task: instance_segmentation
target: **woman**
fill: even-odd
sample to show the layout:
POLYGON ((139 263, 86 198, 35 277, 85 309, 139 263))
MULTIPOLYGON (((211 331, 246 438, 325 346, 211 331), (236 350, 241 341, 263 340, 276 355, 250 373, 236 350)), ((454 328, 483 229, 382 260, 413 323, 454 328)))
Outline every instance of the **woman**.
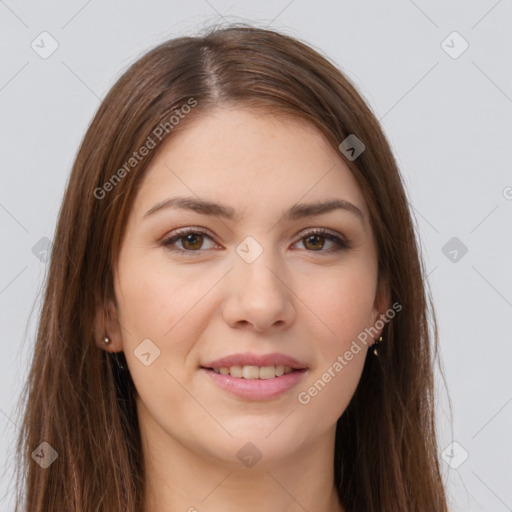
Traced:
POLYGON ((26 387, 27 407, 19 443, 27 510, 155 512, 175 510, 206 511, 447 511, 434 429, 432 358, 436 348, 436 332, 429 334, 427 298, 411 215, 397 167, 378 122, 348 79, 318 52, 285 34, 236 24, 204 35, 171 40, 150 51, 130 67, 109 92, 91 123, 76 158, 59 217, 31 372, 26 387))

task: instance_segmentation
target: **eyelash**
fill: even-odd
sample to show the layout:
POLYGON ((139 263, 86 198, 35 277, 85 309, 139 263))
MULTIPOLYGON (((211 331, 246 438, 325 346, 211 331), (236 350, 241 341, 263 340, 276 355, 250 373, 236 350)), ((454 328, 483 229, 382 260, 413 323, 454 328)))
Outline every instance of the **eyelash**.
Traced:
MULTIPOLYGON (((319 235, 335 243, 335 247, 327 251, 323 250, 316 251, 304 249, 308 252, 317 253, 323 256, 351 249, 351 244, 333 232, 324 228, 315 228, 303 234, 298 241, 300 241, 310 236, 319 235)), ((213 238, 208 231, 202 228, 182 228, 174 233, 172 237, 168 237, 161 242, 161 245, 171 252, 187 256, 193 256, 193 253, 199 253, 205 251, 200 249, 194 250, 180 249, 172 246, 172 244, 190 234, 200 234, 205 235, 213 240, 213 238)))

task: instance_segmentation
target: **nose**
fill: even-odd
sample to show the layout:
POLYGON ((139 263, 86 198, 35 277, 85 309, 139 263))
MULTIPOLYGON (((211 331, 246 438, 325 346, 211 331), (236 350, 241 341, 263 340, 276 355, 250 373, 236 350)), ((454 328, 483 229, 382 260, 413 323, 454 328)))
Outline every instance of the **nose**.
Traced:
POLYGON ((223 305, 223 317, 227 324, 235 329, 248 324, 254 331, 262 332, 274 327, 282 329, 290 326, 293 322, 296 314, 293 302, 295 295, 287 281, 282 268, 275 264, 266 250, 253 263, 248 263, 241 258, 236 259, 233 271, 229 273, 228 282, 226 283, 227 297, 223 305))

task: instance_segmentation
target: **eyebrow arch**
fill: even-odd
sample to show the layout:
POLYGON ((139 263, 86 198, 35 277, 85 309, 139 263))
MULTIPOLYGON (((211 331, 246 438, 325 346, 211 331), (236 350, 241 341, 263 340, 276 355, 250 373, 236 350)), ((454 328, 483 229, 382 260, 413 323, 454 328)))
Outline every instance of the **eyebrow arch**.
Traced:
MULTIPOLYGON (((233 208, 213 202, 192 197, 174 197, 162 201, 156 204, 144 214, 143 219, 144 219, 163 209, 172 208, 180 208, 194 211, 201 214, 222 217, 232 221, 240 218, 233 208)), ((283 214, 282 219, 285 221, 291 221, 311 216, 324 214, 339 209, 347 211, 355 215, 360 221, 364 223, 364 215, 358 207, 347 201, 340 199, 331 199, 329 200, 311 203, 297 204, 292 207, 283 214)))

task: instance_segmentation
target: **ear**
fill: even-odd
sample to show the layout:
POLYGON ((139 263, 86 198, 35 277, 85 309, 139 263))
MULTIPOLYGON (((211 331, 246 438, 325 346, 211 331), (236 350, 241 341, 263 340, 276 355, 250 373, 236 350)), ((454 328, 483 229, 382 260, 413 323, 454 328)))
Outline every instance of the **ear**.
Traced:
POLYGON ((123 346, 122 341, 121 328, 118 318, 118 314, 114 301, 108 300, 107 304, 98 302, 97 303, 95 322, 95 337, 97 346, 109 352, 117 352, 122 351, 123 346), (108 337, 111 340, 109 344, 104 343, 104 337, 108 337))
POLYGON ((386 312, 391 308, 391 296, 388 283, 385 279, 379 279, 375 297, 374 305, 372 309, 371 318, 371 326, 375 328, 378 332, 374 339, 377 340, 382 333, 383 330, 386 323, 386 312))

